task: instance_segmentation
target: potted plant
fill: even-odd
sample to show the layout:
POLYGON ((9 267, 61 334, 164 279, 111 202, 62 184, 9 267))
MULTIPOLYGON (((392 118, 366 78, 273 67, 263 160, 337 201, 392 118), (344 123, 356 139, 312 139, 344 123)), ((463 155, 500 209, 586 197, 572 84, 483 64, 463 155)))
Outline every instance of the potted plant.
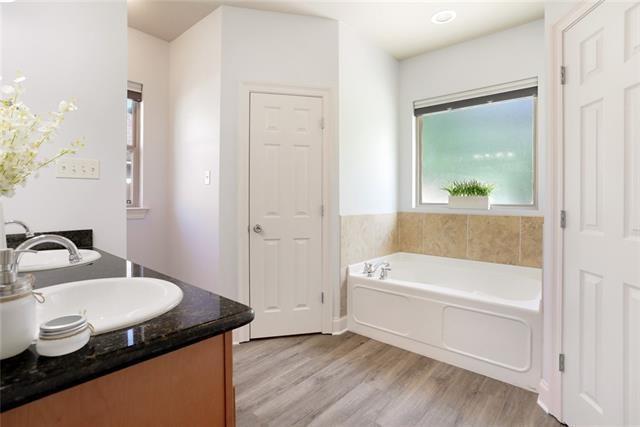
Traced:
POLYGON ((448 192, 448 205, 450 208, 463 209, 479 209, 488 210, 490 206, 489 196, 496 186, 484 183, 474 179, 472 180, 454 181, 447 186, 441 189, 448 192))
POLYGON ((39 170, 50 165, 62 156, 76 153, 83 145, 80 139, 71 142, 69 146, 61 149, 51 157, 45 158, 39 155, 40 148, 54 139, 57 130, 64 120, 65 114, 76 110, 76 105, 71 101, 60 101, 57 111, 50 112, 48 120, 43 121, 41 117, 33 113, 28 106, 22 102, 21 96, 24 91, 22 84, 25 80, 25 76, 18 76, 12 84, 0 86, 0 248, 6 247, 2 202, 4 197, 8 198, 13 196, 18 185, 24 186, 28 178, 39 170))

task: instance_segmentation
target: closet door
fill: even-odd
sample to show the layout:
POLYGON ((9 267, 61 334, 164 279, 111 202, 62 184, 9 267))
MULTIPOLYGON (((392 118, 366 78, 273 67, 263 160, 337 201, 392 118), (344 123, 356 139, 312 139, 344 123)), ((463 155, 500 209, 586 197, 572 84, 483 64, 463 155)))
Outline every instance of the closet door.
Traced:
POLYGON ((564 161, 566 228, 564 234, 564 336, 565 371, 563 378, 564 421, 571 425, 640 425, 640 3, 605 2, 595 7, 564 34, 564 64, 566 68, 566 83, 564 87, 564 161))
POLYGON ((250 303, 256 314, 250 328, 252 338, 320 332, 322 328, 322 297, 321 293, 322 271, 322 99, 318 97, 255 93, 251 95, 250 124, 250 303))

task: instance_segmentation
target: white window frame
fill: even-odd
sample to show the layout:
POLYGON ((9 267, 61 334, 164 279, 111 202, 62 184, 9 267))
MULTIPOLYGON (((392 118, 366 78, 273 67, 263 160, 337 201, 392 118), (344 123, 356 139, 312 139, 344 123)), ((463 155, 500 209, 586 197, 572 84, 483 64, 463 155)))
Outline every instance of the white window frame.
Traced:
MULTIPOLYGON (((446 203, 422 203, 422 143, 421 139, 422 131, 422 121, 413 116, 414 142, 414 154, 413 158, 414 174, 414 180, 413 185, 414 191, 413 210, 421 212, 473 214, 542 216, 542 211, 539 202, 541 198, 540 192, 539 157, 540 146, 538 138, 539 115, 538 111, 539 97, 536 97, 534 108, 533 145, 533 204, 529 205, 503 204, 493 204, 489 211, 483 211, 467 209, 459 209, 451 210, 446 203)), ((413 102, 412 114, 416 109, 453 102, 538 86, 538 77, 533 77, 496 85, 420 100, 413 102)))
POLYGON ((127 214, 127 219, 144 219, 148 211, 148 208, 143 207, 142 188, 143 184, 142 180, 143 154, 142 148, 143 144, 143 114, 142 91, 143 85, 139 83, 128 81, 127 88, 127 100, 131 99, 135 101, 133 115, 133 145, 126 144, 126 151, 133 153, 132 176, 132 197, 131 204, 126 204, 127 214), (138 99, 134 99, 131 93, 139 94, 138 99))

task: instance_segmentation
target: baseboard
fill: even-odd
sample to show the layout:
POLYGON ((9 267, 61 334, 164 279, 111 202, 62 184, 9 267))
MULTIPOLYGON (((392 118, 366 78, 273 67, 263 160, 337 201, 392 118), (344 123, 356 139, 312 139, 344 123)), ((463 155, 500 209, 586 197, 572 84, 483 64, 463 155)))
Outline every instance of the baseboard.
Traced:
POLYGON ((334 318, 333 321, 333 331, 332 335, 340 335, 346 332, 347 330, 347 316, 343 316, 345 317, 338 318, 334 318))
POLYGON ((250 340, 250 336, 249 325, 246 325, 242 327, 234 330, 233 333, 233 343, 234 345, 239 344, 243 342, 247 342, 250 340))

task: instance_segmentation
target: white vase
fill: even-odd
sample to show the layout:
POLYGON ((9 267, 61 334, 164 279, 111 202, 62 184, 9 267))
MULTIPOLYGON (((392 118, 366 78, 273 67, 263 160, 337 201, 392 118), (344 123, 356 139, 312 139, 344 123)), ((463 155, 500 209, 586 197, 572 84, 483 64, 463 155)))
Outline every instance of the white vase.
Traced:
POLYGON ((3 249, 7 247, 6 238, 5 227, 4 223, 5 223, 3 208, 3 204, 1 200, 0 201, 0 249, 3 249))

